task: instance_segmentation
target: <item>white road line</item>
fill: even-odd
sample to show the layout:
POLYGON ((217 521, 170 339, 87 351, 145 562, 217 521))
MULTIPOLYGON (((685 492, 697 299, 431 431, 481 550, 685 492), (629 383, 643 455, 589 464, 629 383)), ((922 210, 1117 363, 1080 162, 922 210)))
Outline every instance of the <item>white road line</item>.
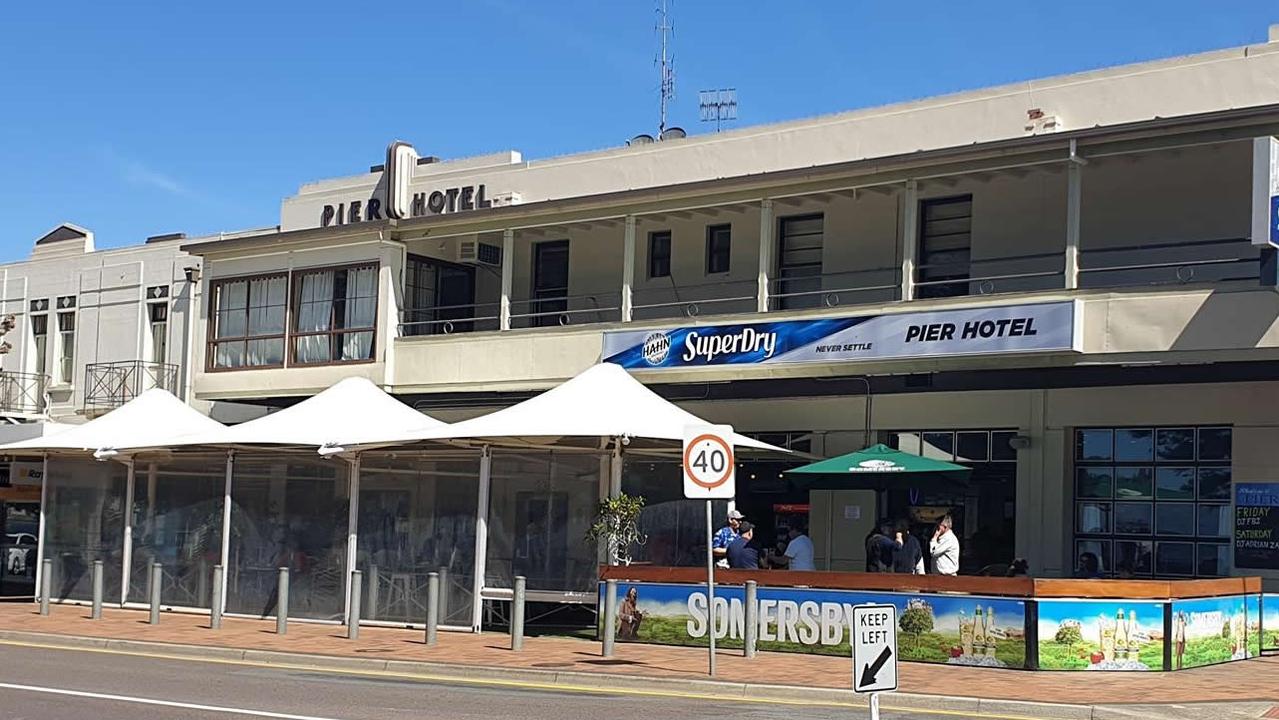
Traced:
POLYGON ((130 703, 187 709, 218 713, 243 715, 284 720, 336 720, 331 718, 228 707, 119 695, 55 688, 4 683, 0 682, 0 689, 6 689, 47 694, 107 700, 130 703))

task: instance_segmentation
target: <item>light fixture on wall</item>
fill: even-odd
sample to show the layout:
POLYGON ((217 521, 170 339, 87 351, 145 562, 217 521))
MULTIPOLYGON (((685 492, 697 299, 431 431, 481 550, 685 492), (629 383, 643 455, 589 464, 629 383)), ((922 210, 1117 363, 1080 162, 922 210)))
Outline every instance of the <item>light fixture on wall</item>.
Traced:
POLYGON ((93 455, 96 460, 105 462, 115 457, 119 454, 117 450, 113 448, 100 448, 93 453, 93 455))

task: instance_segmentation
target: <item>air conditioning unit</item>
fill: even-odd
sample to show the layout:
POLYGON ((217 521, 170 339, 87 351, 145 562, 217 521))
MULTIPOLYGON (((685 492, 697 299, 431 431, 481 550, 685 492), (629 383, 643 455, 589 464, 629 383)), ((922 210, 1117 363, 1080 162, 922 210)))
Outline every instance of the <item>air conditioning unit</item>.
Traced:
POLYGON ((1027 111, 1027 119, 1023 129, 1028 135, 1051 134, 1063 130, 1063 124, 1060 118, 1054 114, 1049 114, 1039 108, 1034 108, 1027 111))
POLYGON ((502 262, 502 250, 500 246, 494 245, 473 240, 459 240, 458 245, 457 262, 465 264, 493 266, 500 266, 502 262))

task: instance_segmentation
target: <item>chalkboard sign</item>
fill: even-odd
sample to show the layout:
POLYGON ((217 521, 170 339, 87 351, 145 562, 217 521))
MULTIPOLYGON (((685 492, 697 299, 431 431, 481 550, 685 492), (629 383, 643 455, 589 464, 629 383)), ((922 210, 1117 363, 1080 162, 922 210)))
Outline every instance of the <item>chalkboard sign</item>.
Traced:
POLYGON ((1254 569, 1279 569, 1279 483, 1237 483, 1235 487, 1235 567, 1254 569))

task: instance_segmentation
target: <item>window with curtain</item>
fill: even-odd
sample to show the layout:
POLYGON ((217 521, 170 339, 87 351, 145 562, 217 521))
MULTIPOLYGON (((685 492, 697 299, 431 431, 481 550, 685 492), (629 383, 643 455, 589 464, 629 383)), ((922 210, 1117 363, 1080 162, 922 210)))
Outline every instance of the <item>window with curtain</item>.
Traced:
POLYGON ((76 316, 74 311, 57 313, 59 337, 59 357, 57 382, 68 384, 74 380, 75 325, 76 316))
POLYGON ((217 369, 282 366, 284 359, 285 320, 287 304, 288 275, 283 274, 217 281, 213 284, 211 296, 212 312, 208 357, 209 367, 217 369))
POLYGON ((377 265, 308 270, 296 273, 295 284, 292 361, 297 364, 322 364, 367 361, 373 359, 377 304, 377 265))

